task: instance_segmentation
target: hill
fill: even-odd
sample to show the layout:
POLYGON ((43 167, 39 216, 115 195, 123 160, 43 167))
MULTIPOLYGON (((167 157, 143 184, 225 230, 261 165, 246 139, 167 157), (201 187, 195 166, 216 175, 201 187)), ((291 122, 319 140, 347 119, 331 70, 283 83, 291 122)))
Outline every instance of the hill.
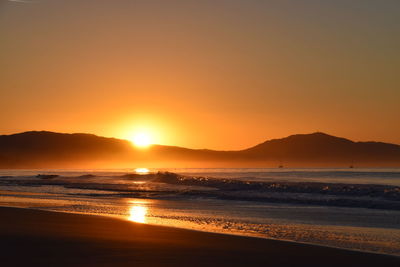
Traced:
POLYGON ((278 159, 282 162, 286 162, 298 165, 304 164, 325 165, 348 165, 377 166, 400 166, 400 145, 378 142, 355 142, 350 140, 329 135, 320 132, 309 134, 299 134, 280 139, 270 140, 244 151, 254 157, 265 159, 278 159))
POLYGON ((145 166, 152 167, 275 167, 281 164, 288 167, 348 167, 349 165, 379 167, 400 166, 400 145, 378 142, 356 142, 322 133, 302 134, 293 135, 280 139, 273 139, 244 150, 234 151, 221 151, 202 149, 192 149, 170 146, 154 145, 147 149, 137 149, 128 141, 119 139, 102 137, 90 134, 69 134, 40 131, 33 131, 16 134, 0 136, 0 168, 100 168, 145 166))

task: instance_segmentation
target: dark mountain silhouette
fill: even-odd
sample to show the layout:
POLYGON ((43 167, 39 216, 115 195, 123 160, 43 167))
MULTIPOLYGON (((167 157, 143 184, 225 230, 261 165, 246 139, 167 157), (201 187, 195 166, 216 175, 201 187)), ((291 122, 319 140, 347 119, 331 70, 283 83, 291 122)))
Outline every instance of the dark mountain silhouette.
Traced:
POLYGON ((17 134, 0 136, 0 168, 37 168, 49 166, 72 167, 80 163, 118 161, 122 157, 130 155, 132 151, 129 141, 102 137, 90 134, 65 134, 42 131, 40 132, 32 131, 17 134))
POLYGON ((118 139, 101 137, 90 134, 68 134, 40 131, 42 132, 34 131, 16 134, 0 136, 0 168, 99 168, 144 166, 155 167, 276 167, 281 164, 286 167, 330 167, 348 167, 352 165, 363 167, 369 166, 378 167, 400 166, 400 145, 377 142, 354 142, 350 140, 321 133, 303 134, 293 135, 285 138, 270 140, 245 150, 233 151, 219 151, 203 149, 192 149, 170 146, 154 145, 146 149, 135 148, 129 141, 118 139))
POLYGON ((325 165, 323 163, 338 164, 345 164, 378 165, 388 166, 393 165, 400 166, 400 145, 378 142, 354 142, 350 140, 329 135, 320 132, 309 134, 299 134, 280 139, 270 140, 244 151, 247 153, 264 159, 278 159, 283 162, 312 163, 325 165))

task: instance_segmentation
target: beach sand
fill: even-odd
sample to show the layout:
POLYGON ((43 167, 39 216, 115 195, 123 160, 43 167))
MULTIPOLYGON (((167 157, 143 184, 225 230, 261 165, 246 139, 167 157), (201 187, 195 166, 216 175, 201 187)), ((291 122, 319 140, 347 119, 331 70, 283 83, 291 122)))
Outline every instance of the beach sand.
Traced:
POLYGON ((359 252, 283 241, 200 232, 195 231, 141 224, 102 216, 83 215, 14 208, 6 208, 0 207, 0 214, 1 266, 387 266, 400 266, 400 258, 391 256, 359 252))

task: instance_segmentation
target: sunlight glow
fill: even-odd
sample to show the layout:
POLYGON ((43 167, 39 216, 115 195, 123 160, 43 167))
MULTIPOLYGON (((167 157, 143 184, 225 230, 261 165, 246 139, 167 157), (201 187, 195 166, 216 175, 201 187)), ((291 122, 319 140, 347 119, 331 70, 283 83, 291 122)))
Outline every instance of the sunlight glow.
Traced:
POLYGON ((132 144, 138 148, 144 149, 151 145, 167 143, 170 135, 174 131, 165 126, 167 119, 157 120, 153 117, 148 115, 136 115, 134 116, 128 116, 120 121, 117 126, 114 130, 116 134, 112 135, 110 132, 110 136, 115 136, 122 139, 129 140, 132 144))
POLYGON ((150 134, 146 132, 137 132, 139 133, 135 133, 131 139, 131 140, 135 146, 140 147, 147 147, 151 145, 152 143, 152 139, 150 134))

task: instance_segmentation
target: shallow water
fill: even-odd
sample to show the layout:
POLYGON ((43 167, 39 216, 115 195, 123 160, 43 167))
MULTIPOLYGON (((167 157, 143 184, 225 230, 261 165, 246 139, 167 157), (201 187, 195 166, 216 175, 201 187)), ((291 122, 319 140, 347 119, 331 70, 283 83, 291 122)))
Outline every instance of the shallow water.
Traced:
MULTIPOLYGON (((135 174, 133 170, 0 170, 0 205, 58 211, 115 216, 138 222, 216 232, 271 238, 398 255, 400 254, 400 169, 160 169, 181 174, 135 174), (37 176, 38 174, 58 175, 58 177, 37 176)), ((159 170, 149 170, 154 173, 159 170)))

